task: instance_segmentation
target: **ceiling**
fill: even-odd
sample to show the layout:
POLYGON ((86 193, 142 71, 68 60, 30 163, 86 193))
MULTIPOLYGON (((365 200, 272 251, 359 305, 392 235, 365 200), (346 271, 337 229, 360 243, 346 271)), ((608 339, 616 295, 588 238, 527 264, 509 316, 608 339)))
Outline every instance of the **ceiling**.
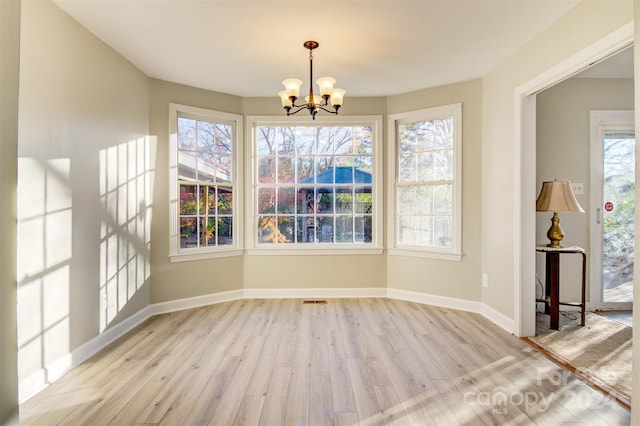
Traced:
POLYGON ((347 96, 388 96, 480 77, 490 71, 573 8, 580 0, 324 0, 315 2, 295 0, 53 0, 56 4, 150 77, 245 97, 278 96, 283 78, 296 77, 304 81, 303 89, 308 86, 308 51, 302 46, 305 40, 317 40, 321 45, 314 52, 314 78, 328 75, 337 79, 336 87, 346 88, 347 96))

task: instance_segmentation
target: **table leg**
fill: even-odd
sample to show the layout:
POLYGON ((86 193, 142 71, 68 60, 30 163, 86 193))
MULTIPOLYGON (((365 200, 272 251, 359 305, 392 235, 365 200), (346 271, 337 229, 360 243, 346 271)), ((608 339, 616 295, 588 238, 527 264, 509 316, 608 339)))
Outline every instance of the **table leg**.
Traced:
POLYGON ((560 257, 558 252, 546 252, 546 285, 549 286, 548 290, 550 297, 549 306, 550 304, 550 329, 559 330, 559 261, 560 257))

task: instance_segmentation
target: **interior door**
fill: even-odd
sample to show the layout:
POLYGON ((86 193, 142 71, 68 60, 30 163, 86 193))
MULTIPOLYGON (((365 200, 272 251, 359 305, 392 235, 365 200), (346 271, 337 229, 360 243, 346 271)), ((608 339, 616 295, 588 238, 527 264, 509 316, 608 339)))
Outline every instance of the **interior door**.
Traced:
POLYGON ((592 136, 591 213, 591 277, 590 307, 594 309, 631 309, 633 297, 634 216, 635 212, 635 140, 633 111, 591 111, 592 136))

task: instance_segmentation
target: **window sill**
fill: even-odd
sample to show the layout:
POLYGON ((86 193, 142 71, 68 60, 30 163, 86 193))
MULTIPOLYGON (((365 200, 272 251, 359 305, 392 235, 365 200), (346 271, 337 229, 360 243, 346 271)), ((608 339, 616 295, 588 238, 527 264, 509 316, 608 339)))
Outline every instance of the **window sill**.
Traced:
POLYGON ((228 257, 239 256, 244 255, 244 250, 240 249, 229 249, 231 250, 217 251, 213 251, 185 253, 173 254, 169 255, 170 262, 173 263, 190 261, 211 259, 228 257))
POLYGON ((248 255, 281 256, 285 255, 298 256, 338 255, 382 255, 384 250, 381 248, 357 247, 347 247, 341 248, 335 247, 319 248, 315 247, 313 248, 301 247, 293 248, 287 247, 283 248, 277 247, 261 247, 247 250, 248 255))
POLYGON ((391 249, 387 252, 391 255, 427 258, 440 260, 455 261, 461 262, 463 255, 462 253, 442 252, 437 252, 422 250, 400 249, 391 249))

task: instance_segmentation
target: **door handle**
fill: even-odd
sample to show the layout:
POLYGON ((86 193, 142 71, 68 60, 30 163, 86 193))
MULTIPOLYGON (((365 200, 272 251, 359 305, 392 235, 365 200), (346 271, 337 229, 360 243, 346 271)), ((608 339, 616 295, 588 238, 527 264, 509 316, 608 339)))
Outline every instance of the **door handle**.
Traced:
POLYGON ((601 208, 597 208, 596 215, 596 223, 599 224, 601 223, 601 208))

